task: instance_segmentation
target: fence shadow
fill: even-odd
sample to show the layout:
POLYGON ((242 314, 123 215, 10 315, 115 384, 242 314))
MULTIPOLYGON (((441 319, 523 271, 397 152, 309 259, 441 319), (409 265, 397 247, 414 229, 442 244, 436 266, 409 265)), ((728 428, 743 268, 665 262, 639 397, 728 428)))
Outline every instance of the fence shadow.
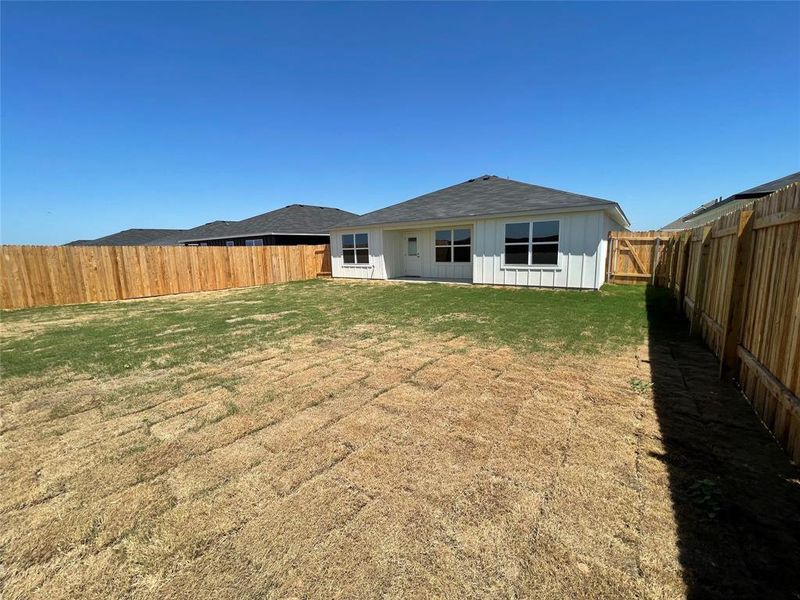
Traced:
POLYGON ((665 289, 649 287, 646 294, 649 331, 649 352, 655 410, 659 424, 663 451, 650 453, 667 467, 679 542, 680 561, 689 598, 800 598, 800 470, 786 457, 733 384, 718 379, 716 358, 700 341, 689 337, 687 322, 676 314, 673 300, 665 289))

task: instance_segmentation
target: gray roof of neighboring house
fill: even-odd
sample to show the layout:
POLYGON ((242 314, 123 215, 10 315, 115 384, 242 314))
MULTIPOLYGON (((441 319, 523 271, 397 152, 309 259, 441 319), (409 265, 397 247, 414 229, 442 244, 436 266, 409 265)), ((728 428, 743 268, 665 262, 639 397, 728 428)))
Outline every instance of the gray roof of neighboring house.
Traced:
POLYGON ((742 196, 746 194, 752 194, 765 195, 783 188, 793 183, 800 182, 800 171, 799 171, 749 189, 739 193, 735 196, 742 196))
POLYGON ((492 175, 485 175, 405 201, 340 223, 337 227, 353 227, 382 224, 437 220, 565 209, 595 209, 616 208, 627 225, 627 220, 618 203, 611 201, 502 178, 492 175))
POLYGON ((800 171, 734 194, 727 198, 708 202, 661 228, 663 230, 672 231, 692 228, 707 224, 725 214, 737 210, 754 199, 762 197, 789 185, 800 181, 800 171))
POLYGON ((170 235, 175 235, 180 233, 184 230, 172 229, 129 229, 92 240, 77 240, 70 242, 64 245, 71 246, 129 246, 146 244, 154 240, 170 235))
POLYGON ((354 213, 335 208, 296 204, 291 205, 240 221, 216 221, 183 232, 177 237, 179 242, 239 238, 249 236, 280 234, 328 235, 330 228, 343 220, 359 216, 354 213))
POLYGON ((219 239, 213 235, 226 225, 234 222, 218 220, 197 227, 185 230, 181 230, 163 237, 149 241, 146 245, 177 245, 190 234, 202 237, 206 233, 209 237, 203 239, 219 239))

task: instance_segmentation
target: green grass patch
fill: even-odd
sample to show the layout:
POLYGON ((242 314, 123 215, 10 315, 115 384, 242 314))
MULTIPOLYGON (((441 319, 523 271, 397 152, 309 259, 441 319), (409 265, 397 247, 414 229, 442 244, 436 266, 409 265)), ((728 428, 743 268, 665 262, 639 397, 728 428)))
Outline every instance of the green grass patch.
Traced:
MULTIPOLYGON (((322 340, 347 333, 349 329, 358 325, 374 325, 415 329, 423 333, 466 336, 494 345, 505 345, 522 350, 564 353, 595 353, 642 342, 647 326, 644 286, 606 286, 599 292, 589 292, 417 284, 379 285, 322 281, 308 281, 190 297, 20 310, 1 314, 4 325, 0 345, 0 362, 3 377, 38 375, 54 369, 67 368, 77 372, 112 375, 139 369, 166 369, 196 363, 213 363, 240 351, 270 347, 301 333, 322 340)), ((371 335, 361 331, 353 336, 371 335)))

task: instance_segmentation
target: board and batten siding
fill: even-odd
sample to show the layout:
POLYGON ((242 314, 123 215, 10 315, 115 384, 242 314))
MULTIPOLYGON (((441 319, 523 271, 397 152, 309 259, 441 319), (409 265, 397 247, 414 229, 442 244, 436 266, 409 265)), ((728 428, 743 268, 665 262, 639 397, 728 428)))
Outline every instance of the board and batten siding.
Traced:
POLYGON ((434 238, 436 230, 460 228, 468 228, 475 232, 472 223, 457 222, 453 224, 444 224, 440 226, 401 230, 370 227, 350 230, 341 230, 333 232, 331 238, 331 249, 333 277, 372 279, 385 279, 406 276, 405 253, 405 235, 410 234, 417 236, 421 271, 419 275, 423 278, 472 279, 472 263, 436 263, 435 258, 435 247, 434 238), (370 265, 358 265, 344 264, 342 257, 342 236, 353 233, 369 233, 370 265))
POLYGON ((608 232, 625 229, 601 210, 593 211, 530 215, 478 219, 470 223, 462 221, 413 229, 384 229, 380 226, 335 231, 330 235, 333 277, 372 279, 385 279, 405 276, 405 234, 414 231, 419 237, 418 241, 421 257, 422 278, 457 278, 470 279, 477 284, 584 289, 598 289, 605 282, 608 232), (558 266, 504 266, 505 223, 558 220, 560 224, 558 266), (434 233, 436 229, 470 227, 472 231, 472 262, 440 264, 434 261, 434 233), (350 233, 369 233, 369 265, 344 265, 342 259, 341 236, 350 233))
POLYGON ((456 279, 472 280, 472 262, 457 263, 453 262, 435 262, 435 232, 440 230, 469 229, 474 237, 474 227, 472 223, 460 221, 449 224, 442 224, 435 227, 430 227, 415 229, 407 229, 399 232, 399 249, 398 254, 399 276, 405 275, 406 235, 416 235, 418 239, 418 249, 420 256, 421 278, 456 279))
POLYGON ((393 263, 389 261, 389 271, 387 275, 387 264, 384 251, 384 233, 381 227, 367 227, 358 229, 333 231, 331 235, 331 250, 332 272, 333 277, 369 279, 386 279, 395 275, 391 274, 393 263), (369 264, 352 265, 343 263, 342 242, 342 236, 351 233, 367 233, 369 237, 369 264))
POLYGON ((473 283, 536 287, 598 289, 605 280, 605 246, 609 228, 609 222, 613 223, 602 210, 585 212, 549 214, 480 219, 475 222, 473 257, 473 283), (518 222, 558 220, 560 224, 558 265, 552 267, 518 266, 504 266, 503 261, 506 224, 518 222))

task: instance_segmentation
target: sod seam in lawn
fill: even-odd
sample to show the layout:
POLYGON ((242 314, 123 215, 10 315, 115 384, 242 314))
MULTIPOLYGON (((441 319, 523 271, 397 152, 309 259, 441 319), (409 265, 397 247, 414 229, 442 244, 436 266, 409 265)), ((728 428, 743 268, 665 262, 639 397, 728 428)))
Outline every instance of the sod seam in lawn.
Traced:
POLYGON ((589 292, 415 284, 374 284, 359 282, 306 281, 274 286, 136 301, 28 309, 3 313, 0 355, 3 377, 37 375, 49 370, 67 368, 75 372, 112 375, 132 369, 173 367, 199 362, 211 362, 240 351, 272 345, 297 335, 341 336, 357 325, 418 327, 432 334, 471 336, 488 343, 527 351, 590 354, 642 342, 647 328, 644 286, 606 286, 599 292, 589 292))

